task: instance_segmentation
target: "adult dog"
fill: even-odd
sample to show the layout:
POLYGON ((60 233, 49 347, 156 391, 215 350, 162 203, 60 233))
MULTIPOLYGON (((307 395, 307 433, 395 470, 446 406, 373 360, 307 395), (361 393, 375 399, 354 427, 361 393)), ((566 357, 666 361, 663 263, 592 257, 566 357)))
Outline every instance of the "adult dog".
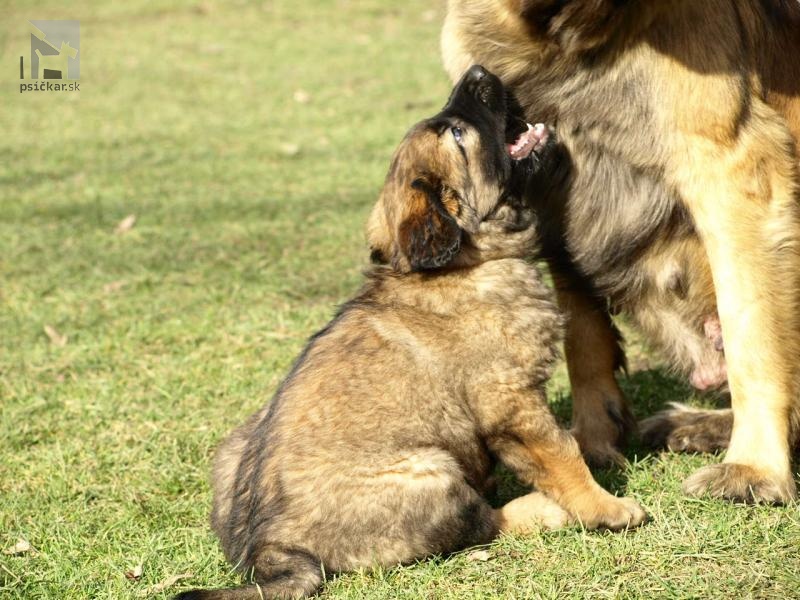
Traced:
POLYGON ((324 330, 314 336, 271 402, 223 442, 215 458, 213 526, 230 561, 245 570, 253 569, 256 585, 236 589, 186 592, 180 598, 227 600, 299 597, 316 593, 325 574, 377 565, 389 566, 490 541, 501 531, 523 532, 537 526, 558 527, 575 518, 588 527, 623 528, 640 524, 646 516, 635 500, 612 496, 594 481, 572 436, 557 425, 546 404, 544 387, 558 353, 562 319, 536 269, 525 260, 536 246, 534 212, 522 200, 541 165, 533 152, 546 149, 546 128, 526 126, 518 104, 508 97, 499 79, 477 66, 467 72, 441 113, 414 126, 397 151, 367 230, 376 265, 362 290, 324 330), (538 490, 494 510, 483 498, 495 456, 538 490))
POLYGON ((623 359, 607 308, 623 310, 701 387, 714 387, 728 380, 733 412, 669 411, 646 423, 646 436, 689 451, 728 446, 723 463, 702 468, 683 483, 685 492, 737 499, 782 502, 796 496, 789 449, 797 439, 800 420, 798 365, 800 358, 800 231, 797 146, 800 118, 800 2, 788 0, 450 0, 442 38, 445 68, 455 79, 473 62, 483 63, 513 89, 526 110, 555 122, 565 153, 560 184, 550 196, 546 230, 557 233, 545 243, 555 275, 560 303, 569 315, 566 349, 574 402, 574 431, 587 458, 600 463, 619 458, 615 448, 633 420, 613 373, 623 359))

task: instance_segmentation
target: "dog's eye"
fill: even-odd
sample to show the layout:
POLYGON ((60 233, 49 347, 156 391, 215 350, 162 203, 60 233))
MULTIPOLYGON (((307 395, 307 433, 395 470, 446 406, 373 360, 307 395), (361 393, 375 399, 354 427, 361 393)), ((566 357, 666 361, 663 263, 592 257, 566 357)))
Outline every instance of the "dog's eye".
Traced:
POLYGON ((456 142, 460 145, 462 145, 462 130, 458 127, 453 127, 452 126, 451 131, 456 142))

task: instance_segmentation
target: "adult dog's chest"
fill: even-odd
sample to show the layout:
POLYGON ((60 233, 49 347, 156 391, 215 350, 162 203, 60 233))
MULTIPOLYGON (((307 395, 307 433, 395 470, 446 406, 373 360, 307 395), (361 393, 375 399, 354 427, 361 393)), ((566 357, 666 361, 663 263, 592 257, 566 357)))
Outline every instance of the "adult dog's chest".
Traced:
POLYGON ((543 234, 548 251, 563 252, 581 273, 591 278, 597 289, 609 296, 616 296, 636 285, 646 285, 647 274, 636 271, 635 265, 657 242, 668 242, 695 235, 691 220, 677 192, 665 178, 666 147, 663 116, 658 113, 652 75, 632 60, 621 60, 618 64, 579 69, 569 77, 529 79, 519 83, 530 119, 544 106, 555 122, 558 139, 563 149, 553 184, 542 204, 543 234))

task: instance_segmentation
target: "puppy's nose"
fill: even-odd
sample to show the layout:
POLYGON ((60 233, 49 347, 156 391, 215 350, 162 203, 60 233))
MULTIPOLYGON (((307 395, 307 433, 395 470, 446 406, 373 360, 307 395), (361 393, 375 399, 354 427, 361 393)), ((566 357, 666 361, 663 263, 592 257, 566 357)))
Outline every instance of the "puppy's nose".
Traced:
POLYGON ((478 82, 482 79, 487 75, 487 71, 482 66, 478 65, 472 65, 467 72, 467 80, 474 82, 478 82))

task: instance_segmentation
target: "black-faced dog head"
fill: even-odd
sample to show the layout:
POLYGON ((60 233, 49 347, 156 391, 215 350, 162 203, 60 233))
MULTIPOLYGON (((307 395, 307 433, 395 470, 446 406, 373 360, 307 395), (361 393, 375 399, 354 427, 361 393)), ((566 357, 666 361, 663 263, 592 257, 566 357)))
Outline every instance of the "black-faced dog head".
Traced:
MULTIPOLYGON (((440 113, 415 125, 405 137, 394 156, 380 197, 369 219, 368 234, 374 260, 389 263, 400 272, 420 271, 475 263, 488 257, 477 251, 486 246, 487 236, 496 237, 502 233, 496 225, 506 222, 512 232, 521 231, 520 220, 525 216, 532 229, 532 215, 523 215, 523 198, 532 175, 541 168, 543 152, 549 148, 547 127, 540 124, 533 126, 525 122, 521 107, 496 76, 479 66, 472 66, 455 87, 446 105, 440 113)), ((497 254, 499 246, 492 241, 493 255, 497 254)), ((508 255, 520 254, 521 249, 509 250, 508 255)))

